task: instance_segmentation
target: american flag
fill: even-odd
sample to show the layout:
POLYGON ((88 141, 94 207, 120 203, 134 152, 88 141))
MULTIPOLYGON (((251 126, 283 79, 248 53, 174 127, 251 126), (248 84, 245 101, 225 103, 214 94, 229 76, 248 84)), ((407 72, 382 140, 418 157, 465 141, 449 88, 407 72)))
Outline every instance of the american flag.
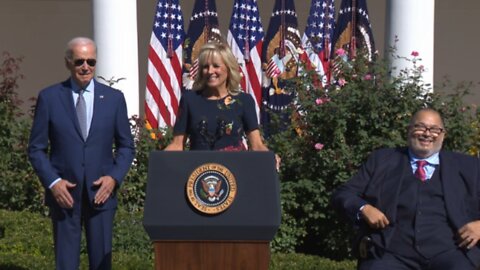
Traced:
POLYGON ((361 48, 365 51, 369 60, 373 60, 375 53, 375 46, 369 18, 366 0, 342 0, 341 6, 339 12, 336 29, 335 29, 333 41, 334 47, 332 51, 332 56, 335 56, 335 52, 340 48, 344 49, 348 53, 350 58, 354 58, 356 54, 356 50, 361 48))
POLYGON ((312 0, 306 28, 305 32, 302 38, 302 45, 305 51, 305 59, 307 62, 307 68, 314 70, 321 76, 323 85, 329 82, 329 68, 330 60, 329 62, 332 41, 335 25, 335 11, 334 0, 312 0))
POLYGON ((216 9, 216 5, 214 0, 196 0, 194 6, 190 20, 185 45, 185 54, 186 54, 184 67, 183 84, 184 88, 188 90, 192 89, 193 82, 198 71, 198 62, 197 60, 199 51, 202 45, 210 41, 221 41, 221 34, 218 25, 218 15, 216 9))
POLYGON ((185 35, 181 7, 178 0, 159 0, 156 8, 156 12, 153 25, 153 29, 150 41, 148 57, 148 73, 146 83, 145 112, 147 123, 151 128, 155 129, 162 127, 172 126, 175 122, 179 101, 181 94, 182 72, 182 59, 183 49, 182 45, 185 35))
POLYGON ((261 64, 261 54, 262 50, 264 33, 259 14, 257 0, 235 0, 229 30, 227 37, 227 41, 231 48, 234 55, 237 57, 243 77, 241 84, 242 89, 251 95, 255 101, 256 105, 257 119, 260 120, 261 88, 262 71, 261 64))

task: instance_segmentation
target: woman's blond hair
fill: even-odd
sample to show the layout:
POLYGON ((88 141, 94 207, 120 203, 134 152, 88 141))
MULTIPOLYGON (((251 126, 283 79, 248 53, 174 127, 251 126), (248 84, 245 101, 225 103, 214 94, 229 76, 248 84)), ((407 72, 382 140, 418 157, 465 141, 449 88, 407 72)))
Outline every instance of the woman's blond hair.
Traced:
POLYGON ((198 58, 198 64, 199 70, 195 79, 192 89, 196 91, 204 89, 206 86, 207 80, 201 71, 202 68, 210 58, 217 54, 222 60, 227 68, 227 79, 226 83, 227 89, 229 94, 234 95, 238 94, 241 91, 240 86, 241 79, 241 75, 239 71, 239 65, 236 59, 228 45, 224 43, 216 42, 208 42, 201 47, 198 58))

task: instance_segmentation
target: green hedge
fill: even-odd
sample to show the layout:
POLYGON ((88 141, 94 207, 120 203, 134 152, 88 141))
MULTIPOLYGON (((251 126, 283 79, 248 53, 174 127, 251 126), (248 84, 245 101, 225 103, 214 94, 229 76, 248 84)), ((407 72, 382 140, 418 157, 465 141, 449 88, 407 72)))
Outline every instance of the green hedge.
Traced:
MULTIPOLYGON (((54 269, 54 256, 52 232, 52 227, 50 219, 38 214, 25 211, 19 212, 0 210, 0 228, 4 228, 4 237, 0 239, 0 269, 54 269)), ((130 213, 120 210, 115 218, 113 262, 113 269, 153 269, 153 249, 147 236, 142 227, 140 214, 130 213)), ((88 259, 84 240, 81 249, 81 269, 88 269, 88 259)))
MULTIPOLYGON (((46 269, 54 269, 54 257, 52 237, 52 227, 49 219, 39 214, 26 211, 20 212, 0 210, 0 228, 5 229, 4 234, 0 241, 0 269, 5 270, 33 269, 37 270, 46 269)), ((135 213, 125 211, 120 209, 116 217, 115 222, 113 245, 113 269, 127 270, 136 269, 154 269, 153 249, 141 223, 142 217, 139 212, 135 213)), ((355 269, 355 263, 351 261, 338 262, 316 256, 310 256, 299 254, 273 254, 270 270, 319 270, 342 270, 355 269)), ((85 248, 85 243, 82 243, 81 262, 81 269, 88 269, 88 260, 85 248)))

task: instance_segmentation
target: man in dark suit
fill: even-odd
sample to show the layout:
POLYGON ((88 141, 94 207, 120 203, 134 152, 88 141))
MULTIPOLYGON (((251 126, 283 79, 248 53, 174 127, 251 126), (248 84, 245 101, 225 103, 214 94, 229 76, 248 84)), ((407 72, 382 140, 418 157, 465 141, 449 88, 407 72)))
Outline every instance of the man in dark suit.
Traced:
POLYGON ((356 175, 334 192, 332 199, 334 207, 342 214, 349 218, 358 228, 359 236, 354 245, 360 255, 358 269, 389 270, 403 269, 440 270, 460 270, 476 269, 480 264, 480 248, 478 247, 480 236, 480 166, 478 158, 441 150, 445 134, 444 123, 439 113, 431 109, 421 109, 412 117, 408 130, 408 148, 384 149, 374 151, 356 175))
POLYGON ((96 59, 96 45, 90 38, 73 38, 67 45, 65 63, 72 76, 65 81, 48 87, 40 92, 38 97, 28 150, 30 161, 46 191, 45 200, 50 209, 53 226, 56 269, 78 269, 82 226, 85 226, 90 269, 111 269, 112 233, 114 215, 117 204, 116 192, 129 169, 134 157, 134 146, 127 114, 126 103, 123 94, 119 91, 97 82, 94 78, 96 59))

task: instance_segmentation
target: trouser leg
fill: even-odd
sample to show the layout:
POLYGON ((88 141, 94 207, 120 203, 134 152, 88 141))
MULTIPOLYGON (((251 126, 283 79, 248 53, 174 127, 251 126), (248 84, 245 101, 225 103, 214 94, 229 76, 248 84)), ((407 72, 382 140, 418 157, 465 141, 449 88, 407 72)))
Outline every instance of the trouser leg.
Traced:
POLYGON ((108 270, 112 268, 112 236, 113 222, 115 213, 115 209, 99 210, 91 207, 91 205, 84 206, 84 221, 89 259, 89 270, 108 270))
POLYGON ((54 246, 55 254, 55 264, 57 270, 73 270, 79 268, 80 260, 81 225, 81 208, 79 204, 74 204, 74 209, 65 209, 55 206, 50 207, 50 211, 53 227, 54 246))

